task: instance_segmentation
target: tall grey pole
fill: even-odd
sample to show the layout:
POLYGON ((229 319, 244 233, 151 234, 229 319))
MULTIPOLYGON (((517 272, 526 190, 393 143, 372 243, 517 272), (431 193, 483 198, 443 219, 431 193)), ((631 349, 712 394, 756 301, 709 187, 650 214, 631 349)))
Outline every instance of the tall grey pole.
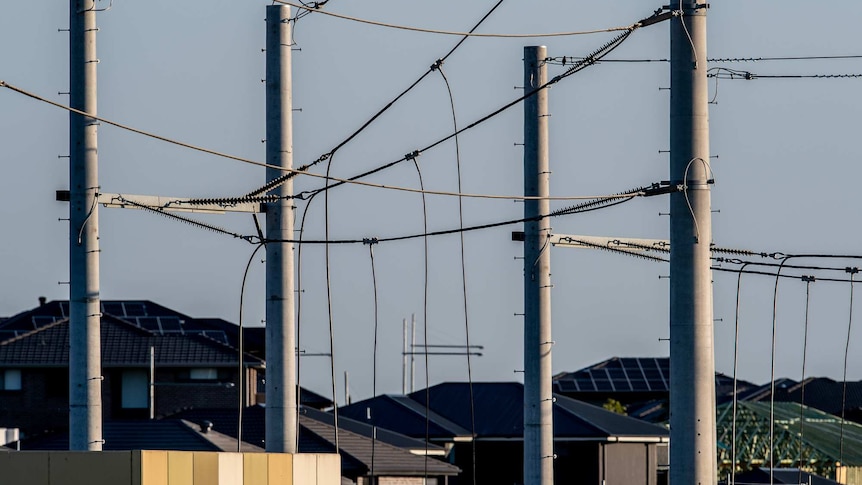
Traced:
MULTIPOLYGON (((297 453, 297 405, 294 262, 294 248, 292 243, 274 242, 266 244, 266 347, 267 365, 266 392, 267 398, 266 413, 265 447, 268 452, 297 453)), ((269 165, 292 169, 292 116, 290 27, 289 22, 290 8, 282 5, 266 6, 266 159, 269 165)), ((294 205, 292 199, 283 198, 267 204, 266 221, 266 240, 292 240, 294 235, 294 205)), ((284 197, 294 194, 292 180, 288 180, 269 194, 284 197)), ((270 181, 282 175, 283 171, 273 168, 266 168, 266 179, 270 181)))
MULTIPOLYGON (((102 436, 100 326, 99 243, 97 194, 99 190, 98 175, 97 120, 70 112, 70 315, 69 402, 70 450, 102 451, 102 436)), ((70 106, 93 115, 97 115, 97 90, 96 23, 95 0, 70 0, 70 106)))
MULTIPOLYGON (((553 485, 553 405, 551 381, 551 297, 549 240, 550 234, 549 218, 525 222, 524 228, 524 409, 524 485, 553 485)), ((549 197, 548 96, 546 88, 526 99, 524 106, 524 196, 549 197)), ((524 48, 524 88, 527 93, 547 82, 546 46, 529 46, 524 48)), ((529 219, 549 212, 549 200, 525 200, 524 217, 529 219)))
POLYGON ((713 328, 713 309, 710 258, 711 231, 707 63, 706 32, 707 21, 705 3, 698 4, 695 0, 682 0, 682 16, 671 21, 670 181, 674 184, 684 184, 685 190, 670 195, 670 372, 670 484, 714 484, 717 478, 713 328))

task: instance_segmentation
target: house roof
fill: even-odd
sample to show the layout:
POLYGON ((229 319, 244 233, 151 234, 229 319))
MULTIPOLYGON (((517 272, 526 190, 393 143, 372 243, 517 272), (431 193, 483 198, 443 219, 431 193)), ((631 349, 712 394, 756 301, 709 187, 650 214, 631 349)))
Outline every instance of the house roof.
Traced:
MULTIPOLYGON (((670 374, 670 359, 666 357, 648 357, 644 358, 630 357, 614 357, 577 371, 558 374, 553 379, 554 391, 560 393, 665 393, 669 392, 670 374)), ((717 396, 725 395, 733 390, 733 379, 721 373, 716 373, 717 396)), ((737 379, 737 389, 747 389, 756 386, 749 382, 737 379)))
MULTIPOLYGON (((110 315, 103 315, 101 319, 101 354, 103 367, 122 366, 149 367, 149 350, 152 345, 155 349, 155 362, 157 366, 205 366, 218 367, 236 365, 238 358, 236 349, 201 334, 157 334, 110 315)), ((0 367, 61 367, 69 365, 69 319, 63 318, 0 343, 0 367)), ((263 360, 245 353, 244 361, 251 365, 261 365, 263 360)))
MULTIPOLYGON (((404 435, 424 439, 426 435, 426 416, 424 400, 420 403, 408 396, 392 395, 382 395, 338 408, 339 416, 347 417, 360 422, 370 422, 381 428, 392 430, 404 435), (367 419, 370 409, 371 419, 367 419)), ((448 441, 457 437, 471 437, 470 431, 432 410, 428 413, 427 426, 427 435, 432 440, 441 440, 448 441)))
MULTIPOLYGON (((485 382, 472 384, 473 401, 471 414, 470 387, 469 383, 444 383, 431 387, 428 391, 429 423, 428 435, 433 440, 449 441, 472 436, 470 429, 475 429, 476 440, 521 439, 523 435, 523 385, 515 382, 485 382)), ((665 428, 613 413, 595 406, 558 395, 554 406, 554 434, 556 440, 605 440, 612 437, 627 437, 649 441, 659 440, 669 435, 665 428)), ((426 390, 421 390, 406 396, 380 396, 339 408, 340 415, 365 421, 366 412, 370 407, 376 425, 417 438, 425 438, 426 390)))
MULTIPOLYGON (((101 314, 112 316, 159 335, 178 334, 200 334, 233 347, 238 347, 239 327, 231 322, 216 318, 194 318, 174 310, 148 300, 101 300, 101 314)), ((52 301, 0 321, 0 341, 4 341, 69 317, 69 301, 52 301)), ((264 327, 243 327, 243 347, 247 353, 261 357, 265 356, 264 327)))
MULTIPOLYGON (((804 404, 834 415, 841 415, 843 410, 859 410, 862 406, 862 381, 849 381, 845 383, 827 378, 809 378, 801 382, 792 381, 776 386, 775 401, 802 402, 804 396, 804 404)), ((770 386, 768 384, 761 392, 746 399, 750 400, 768 400, 770 396, 770 386)))
MULTIPOLYGON (((601 440, 613 437, 624 437, 658 439, 669 434, 664 428, 611 412, 604 409, 556 394, 554 406, 554 435, 557 440, 574 439, 601 440)), ((485 382, 472 384, 473 404, 477 439, 510 438, 520 439, 523 435, 523 384, 514 382, 485 382)), ((470 384, 460 383, 441 383, 428 389, 430 409, 457 424, 469 430, 471 423, 470 384)), ((417 402, 425 403, 425 389, 409 395, 417 402)))
MULTIPOLYGON (((454 475, 460 472, 458 468, 430 457, 426 465, 425 458, 410 451, 417 447, 417 441, 390 431, 378 430, 377 439, 372 440, 369 434, 365 434, 362 423, 339 418, 339 444, 345 475, 354 476, 370 473, 373 447, 375 475, 417 476, 424 474, 427 465, 429 475, 454 475)), ((326 453, 335 453, 333 415, 304 407, 300 415, 299 448, 301 452, 326 453)), ((213 430, 235 437, 237 429, 237 411, 232 409, 196 409, 181 412, 175 416, 196 423, 206 420, 213 423, 213 430)), ((253 406, 244 410, 243 421, 243 441, 264 447, 265 433, 265 407, 253 406)), ((431 444, 431 449, 440 449, 431 444)))
POLYGON ((743 441, 737 440, 737 460, 749 463, 763 463, 771 452, 769 436, 772 428, 776 462, 796 463, 799 457, 797 444, 801 440, 806 451, 806 463, 833 463, 839 460, 850 466, 862 466, 862 425, 833 416, 813 408, 789 402, 775 402, 773 406, 763 402, 742 401, 737 403, 736 420, 734 416, 732 403, 718 405, 717 436, 719 444, 719 460, 729 460, 730 446, 733 439, 732 424, 736 423, 736 436, 742 437, 743 441), (774 419, 774 426, 770 426, 770 419, 774 419))
MULTIPOLYGON (((177 420, 159 420, 147 421, 140 420, 136 421, 107 421, 103 423, 104 450, 109 451, 142 449, 147 450, 210 451, 235 451, 235 447, 231 450, 223 450, 216 444, 206 438, 203 433, 196 430, 194 424, 177 420)), ((21 446, 21 450, 69 450, 69 435, 67 431, 45 435, 37 436, 23 440, 21 446)))
MULTIPOLYGON (((838 482, 794 468, 776 468, 772 470, 772 483, 779 484, 792 484, 796 485, 801 483, 813 485, 838 485, 838 482)), ((743 473, 736 474, 735 479, 735 483, 740 485, 753 484, 766 484, 770 483, 770 468, 760 468, 743 473)))

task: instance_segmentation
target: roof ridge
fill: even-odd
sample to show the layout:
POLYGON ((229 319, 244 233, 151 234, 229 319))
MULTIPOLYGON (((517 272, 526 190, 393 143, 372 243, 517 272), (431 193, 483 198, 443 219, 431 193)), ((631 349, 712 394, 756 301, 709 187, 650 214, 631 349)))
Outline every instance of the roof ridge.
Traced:
POLYGON ((33 335, 49 329, 62 324, 67 324, 69 321, 69 317, 67 317, 27 332, 23 334, 16 336, 4 341, 0 342, 0 346, 2 346, 13 343, 20 340, 31 337, 33 335))

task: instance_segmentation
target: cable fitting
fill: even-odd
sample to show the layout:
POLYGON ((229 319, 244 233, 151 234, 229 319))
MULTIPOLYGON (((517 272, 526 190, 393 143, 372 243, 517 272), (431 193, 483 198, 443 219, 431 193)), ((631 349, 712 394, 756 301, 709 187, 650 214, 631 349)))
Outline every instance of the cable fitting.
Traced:
POLYGON ((803 275, 802 274, 801 279, 803 282, 814 282, 816 281, 816 277, 815 276, 807 275, 803 275))
POLYGON ((378 238, 374 237, 376 238, 363 238, 362 243, 365 245, 371 245, 378 244, 379 242, 378 238))
POLYGON ((435 63, 430 66, 430 70, 433 71, 439 70, 442 66, 444 62, 444 60, 443 59, 439 59, 435 61, 435 63))
POLYGON ((852 274, 856 274, 859 272, 859 268, 857 267, 846 267, 845 270, 846 273, 852 274))
POLYGON ((415 160, 420 154, 419 150, 415 150, 412 152, 404 155, 404 159, 407 160, 415 160))

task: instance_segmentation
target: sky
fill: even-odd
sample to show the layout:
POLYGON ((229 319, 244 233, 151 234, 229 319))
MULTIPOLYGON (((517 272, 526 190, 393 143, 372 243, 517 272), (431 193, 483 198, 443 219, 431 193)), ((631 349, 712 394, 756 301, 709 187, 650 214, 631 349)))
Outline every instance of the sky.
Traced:
MULTIPOLYGON (((785 253, 861 254, 858 212, 860 79, 763 79, 710 81, 713 230, 716 246, 785 253)), ((98 17, 98 115, 180 141, 255 160, 264 160, 265 6, 271 2, 211 0, 116 2, 98 17)), ((558 197, 617 193, 668 178, 668 63, 609 63, 598 64, 557 84, 550 91, 551 193, 558 197)), ((390 29, 314 14, 295 22, 293 59, 294 163, 299 166, 327 152, 416 79, 460 38, 390 29)), ((9 316, 36 306, 38 296, 68 300, 68 244, 67 205, 54 201, 54 191, 68 188, 68 113, 0 88, 0 275, 0 315, 9 316)), ((102 208, 100 212, 102 299, 148 299, 189 315, 238 321, 243 272, 254 247, 246 242, 140 211, 102 208)), ((615 356, 668 356, 668 265, 592 250, 553 248, 553 373, 576 370, 615 356)), ((427 302, 424 281, 425 254, 422 239, 374 246, 378 299, 377 393, 399 393, 402 385, 402 320, 416 314, 421 343, 427 319, 428 344, 465 344, 465 323, 458 235, 429 238, 427 302)), ((862 3, 844 0, 814 11, 810 2, 727 0, 712 3, 708 16, 708 58, 739 58, 860 55, 857 32, 862 3)), ((522 381, 522 250, 508 226, 465 235, 468 319, 471 343, 485 347, 471 362, 474 380, 522 381)), ((99 132, 99 179, 104 192, 190 197, 237 196, 255 189, 266 180, 263 168, 199 153, 103 125, 99 132)), ((817 282, 810 286, 808 344, 803 348, 806 285, 799 280, 782 280, 777 293, 775 375, 800 379, 804 354, 807 374, 841 379, 850 313, 848 283, 817 282)), ((547 45, 549 56, 584 56, 614 36, 605 34, 537 39, 469 38, 442 66, 451 84, 459 125, 466 125, 521 95, 524 45, 547 45)), ((68 32, 68 8, 55 2, 8 2, 0 19, 0 80, 65 104, 68 87, 68 32)), ((452 132, 452 114, 443 78, 434 72, 344 149, 332 161, 332 176, 347 177, 397 159, 452 132)), ((368 246, 331 247, 331 287, 338 394, 343 397, 343 372, 348 371, 353 399, 373 395, 374 298, 368 246)), ((489 33, 533 33, 586 30, 629 25, 661 6, 632 0, 606 2, 505 0, 478 30, 489 33)), ((522 110, 519 105, 460 136, 463 192, 514 195, 523 193, 522 110)), ((328 220, 332 239, 396 236, 423 232, 421 195, 346 185, 330 192, 328 220)), ((389 23, 452 31, 466 31, 497 2, 370 0, 361 3, 331 0, 327 11, 389 23)), ((739 376, 759 384, 770 380, 774 278, 745 275, 739 295, 739 376)), ((591 213, 553 219, 554 233, 666 239, 668 198, 654 197, 591 213)), ((310 353, 329 352, 324 248, 308 245, 303 248, 301 348, 310 353)), ((716 371, 733 373, 737 280, 734 273, 714 273, 716 371)), ((762 75, 862 73, 862 59, 709 63, 762 75)), ((421 155, 419 161, 426 189, 457 191, 455 146, 452 140, 421 155)), ((607 59, 668 59, 669 23, 663 23, 637 31, 607 59)), ((519 218, 524 206, 511 200, 463 200, 466 225, 519 218)), ((264 317, 264 265, 258 252, 247 278, 243 324, 260 326, 264 317)), ((453 197, 428 196, 428 225, 431 230, 458 228, 458 203, 453 197)), ((429 383, 468 379, 465 357, 430 357, 429 383)), ((302 385, 329 394, 329 360, 311 356, 301 359, 302 385)), ((416 168, 405 163, 369 178, 370 182, 418 188, 416 168)), ((230 214, 202 219, 245 235, 255 233, 250 214, 230 214)), ((862 380, 862 335, 856 323, 851 332, 848 377, 862 380)), ((326 217, 320 200, 309 207, 305 238, 322 240, 326 217)), ((807 265, 862 266, 858 260, 808 260, 807 265)), ((297 178, 296 191, 317 188, 319 179, 297 178)), ((425 387, 425 366, 417 360, 416 389, 425 387)))

